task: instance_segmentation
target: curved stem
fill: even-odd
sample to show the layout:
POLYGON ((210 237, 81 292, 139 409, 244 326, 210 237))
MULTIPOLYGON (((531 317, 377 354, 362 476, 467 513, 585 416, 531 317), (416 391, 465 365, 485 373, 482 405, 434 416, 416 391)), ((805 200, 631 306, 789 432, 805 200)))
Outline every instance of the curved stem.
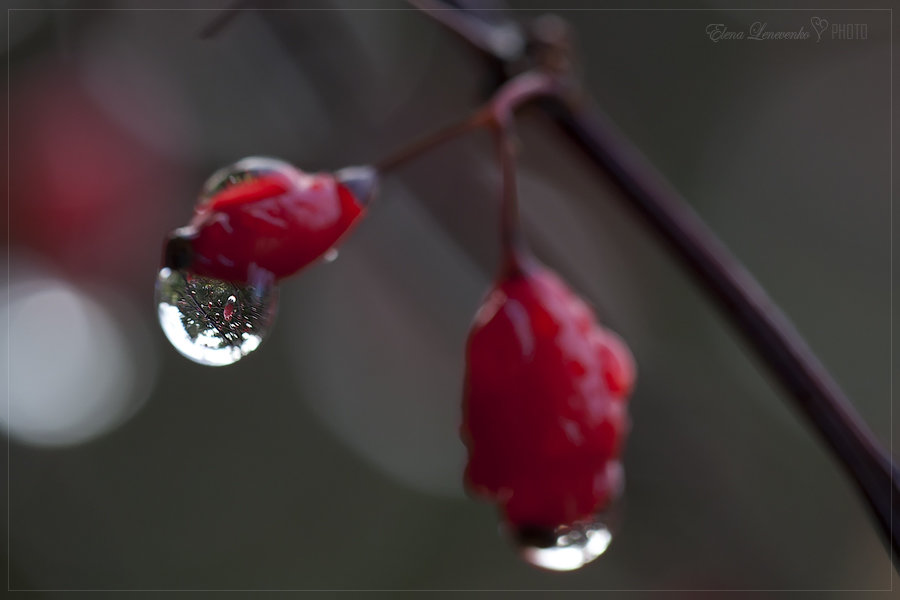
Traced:
POLYGON ((521 224, 519 216, 516 174, 516 152, 512 120, 512 115, 507 113, 501 118, 494 121, 493 131, 497 148, 498 160, 501 176, 501 201, 500 205, 501 243, 503 255, 503 269, 516 272, 520 270, 520 257, 524 251, 524 240, 521 230, 521 224))
POLYGON ((516 110, 536 98, 560 94, 563 88, 558 77, 538 71, 530 71, 511 79, 496 92, 489 101, 464 120, 440 129, 413 142, 374 164, 374 169, 382 174, 392 171, 435 148, 480 127, 491 125, 495 138, 501 174, 501 240, 504 257, 504 268, 519 270, 520 260, 525 252, 525 243, 522 235, 518 207, 516 176, 516 152, 513 121, 516 110))
POLYGON ((490 115, 498 152, 498 160, 501 172, 501 241, 503 253, 503 268, 511 272, 521 271, 521 262, 527 251, 520 220, 516 173, 516 144, 514 130, 514 116, 517 109, 534 99, 558 93, 561 87, 557 78, 545 73, 535 71, 524 73, 508 82, 498 90, 484 108, 490 115))
POLYGON ((561 89, 558 80, 550 75, 535 71, 525 73, 509 81, 497 91, 487 103, 463 120, 447 126, 418 139, 371 165, 379 172, 383 174, 401 167, 431 150, 474 130, 491 124, 509 120, 517 109, 526 103, 538 97, 555 94, 561 89))
POLYGON ((478 110, 462 121, 450 125, 425 136, 398 150, 392 154, 374 163, 373 166, 378 172, 383 174, 403 166, 412 160, 443 144, 459 137, 471 131, 484 126, 488 123, 490 114, 483 110, 478 110))

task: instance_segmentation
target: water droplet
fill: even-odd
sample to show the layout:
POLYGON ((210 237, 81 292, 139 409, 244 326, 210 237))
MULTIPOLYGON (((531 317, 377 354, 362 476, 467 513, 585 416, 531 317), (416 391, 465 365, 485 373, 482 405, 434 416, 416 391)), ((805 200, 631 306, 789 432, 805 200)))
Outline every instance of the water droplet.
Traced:
POLYGON ((257 348, 270 330, 277 311, 277 287, 273 284, 238 285, 221 280, 198 276, 182 271, 164 268, 159 271, 156 287, 156 299, 160 324, 169 341, 184 356, 200 364, 215 366, 232 364, 257 348))
POLYGON ((325 262, 328 263, 334 262, 338 258, 339 254, 339 250, 336 248, 331 248, 324 253, 322 257, 325 262))
POLYGON ((513 538, 522 558, 528 563, 548 570, 559 571, 568 571, 577 569, 596 559, 605 552, 612 540, 612 534, 605 524, 599 521, 594 521, 559 527, 552 531, 529 529, 521 529, 515 532, 513 538))

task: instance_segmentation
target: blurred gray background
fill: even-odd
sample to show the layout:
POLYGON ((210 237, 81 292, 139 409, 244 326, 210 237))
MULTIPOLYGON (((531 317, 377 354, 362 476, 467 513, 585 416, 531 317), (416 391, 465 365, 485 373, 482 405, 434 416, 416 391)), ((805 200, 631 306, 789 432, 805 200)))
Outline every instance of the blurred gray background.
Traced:
MULTIPOLYGON (((498 534, 493 507, 466 498, 460 481, 465 455, 457 436, 465 335, 497 262, 496 176, 489 138, 479 133, 439 149, 386 180, 378 203, 331 264, 318 264, 284 283, 276 330, 257 352, 230 368, 206 368, 188 362, 170 347, 156 324, 153 289, 164 234, 187 221, 200 185, 213 170, 247 155, 277 155, 313 172, 369 161, 465 114, 481 100, 490 78, 475 56, 436 25, 398 1, 361 11, 362 3, 321 1, 317 10, 243 13, 209 41, 197 36, 220 12, 147 10, 147 1, 34 3, 35 10, 9 12, 9 320, 2 325, 9 368, 2 418, 8 433, 9 585, 14 589, 887 589, 895 577, 887 554, 848 480, 723 319, 622 202, 613 187, 534 112, 522 115, 521 203, 532 245, 629 342, 640 367, 625 462, 627 484, 621 525, 607 554, 577 573, 545 573, 524 565, 498 534), (122 10, 66 11, 89 6, 122 10)), ((891 98, 890 13, 883 11, 728 11, 747 3, 705 2, 706 11, 563 11, 577 33, 585 83, 606 112, 656 164, 779 302, 885 444, 891 438, 891 98), (782 41, 711 41, 704 30, 714 22, 739 32, 760 21, 773 31, 809 30, 812 15, 840 24, 865 24, 867 39, 782 41)), ((547 3, 520 1, 514 17, 526 23, 547 3)))

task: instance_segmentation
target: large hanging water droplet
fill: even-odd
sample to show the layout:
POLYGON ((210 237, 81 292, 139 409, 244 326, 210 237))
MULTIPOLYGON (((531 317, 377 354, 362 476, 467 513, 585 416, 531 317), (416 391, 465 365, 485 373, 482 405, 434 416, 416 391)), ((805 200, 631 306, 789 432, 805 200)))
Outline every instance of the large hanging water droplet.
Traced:
POLYGON ((522 558, 528 563, 548 570, 559 571, 568 571, 577 569, 596 559, 605 552, 612 540, 612 534, 605 524, 599 521, 594 521, 559 527, 551 531, 524 529, 515 532, 513 538, 522 558))
POLYGON ((184 356, 198 363, 213 366, 221 366, 234 363, 257 348, 270 330, 277 312, 277 286, 264 283, 241 285, 210 278, 197 276, 184 271, 162 268, 159 273, 156 285, 156 299, 160 324, 169 341, 184 356))

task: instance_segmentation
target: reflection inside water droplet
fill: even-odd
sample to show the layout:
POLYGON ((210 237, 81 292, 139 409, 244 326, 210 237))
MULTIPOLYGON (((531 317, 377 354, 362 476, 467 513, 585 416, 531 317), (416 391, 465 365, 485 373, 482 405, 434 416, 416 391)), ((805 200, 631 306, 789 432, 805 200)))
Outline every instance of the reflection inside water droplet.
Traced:
POLYGON ((339 251, 335 248, 331 248, 323 254, 322 259, 327 263, 333 262, 337 259, 339 255, 339 251))
POLYGON ((169 341, 182 355, 203 365, 218 366, 232 364, 257 348, 272 327, 277 310, 277 287, 273 284, 237 285, 229 282, 198 276, 182 271, 164 268, 159 271, 156 287, 156 299, 160 324, 169 341))
MULTIPOLYGON (((235 310, 235 305, 237 301, 235 296, 231 295, 227 299, 222 311, 223 317, 226 321, 231 321, 235 310)), ((250 323, 245 324, 249 327, 250 323)))
POLYGON ((612 535, 606 525, 599 521, 577 523, 571 526, 561 526, 552 531, 533 529, 520 529, 514 533, 514 542, 519 550, 521 557, 530 564, 553 571, 568 571, 577 569, 596 559, 605 552, 612 540, 612 535))

